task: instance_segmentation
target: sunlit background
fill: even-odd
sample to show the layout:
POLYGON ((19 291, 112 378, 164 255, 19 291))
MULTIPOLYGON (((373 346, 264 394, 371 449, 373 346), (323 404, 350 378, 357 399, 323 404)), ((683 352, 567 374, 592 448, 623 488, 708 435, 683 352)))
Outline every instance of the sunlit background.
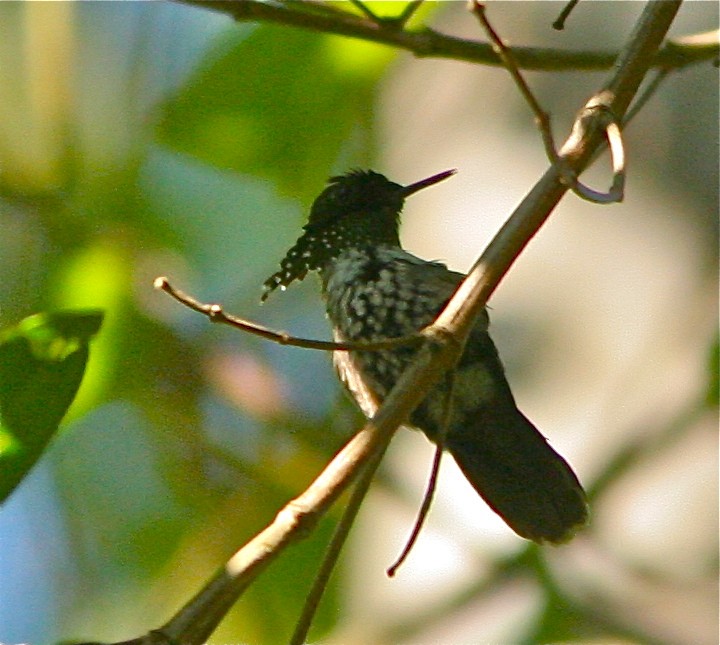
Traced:
MULTIPOLYGON (((0 642, 43 644, 65 639, 122 640, 163 624, 236 549, 270 521, 282 504, 300 492, 360 423, 360 416, 339 390, 326 355, 273 345, 212 324, 151 288, 154 277, 167 274, 177 286, 253 320, 306 337, 330 337, 314 277, 259 306, 260 287, 298 235, 310 203, 328 176, 352 167, 371 167, 404 184, 453 167, 458 175, 409 200, 401 236, 409 251, 465 271, 548 165, 529 111, 504 71, 460 62, 417 58, 384 47, 275 26, 237 24, 216 13, 170 2, 0 4, 0 329, 40 310, 101 306, 108 313, 78 399, 46 456, 0 510, 0 642)), ((477 497, 448 457, 427 527, 416 549, 394 579, 384 576, 409 534, 428 475, 433 449, 422 435, 401 430, 391 447, 310 634, 315 642, 344 644, 499 643, 642 643, 702 645, 718 643, 718 560, 717 339, 718 70, 705 63, 671 75, 626 132, 629 175, 625 202, 597 207, 568 195, 505 279, 491 302, 492 329, 520 406, 573 465, 592 496, 592 525, 566 547, 537 549, 513 534, 477 497)), ((337 508, 312 537, 283 555, 237 604, 211 643, 279 643, 287 640, 339 512, 337 508)), ((616 49, 623 43, 645 3, 580 3, 562 33, 549 27, 564 3, 492 2, 488 16, 510 43, 581 49, 616 49)), ((576 112, 609 73, 528 73, 528 79, 563 139, 576 112)), ((461 2, 427 3, 418 18, 447 33, 480 39, 479 27, 461 2)), ((671 32, 682 35, 718 28, 715 2, 687 2, 671 32)), ((601 190, 609 181, 604 157, 583 179, 601 190)), ((378 10, 399 14, 405 3, 385 2, 378 10)))

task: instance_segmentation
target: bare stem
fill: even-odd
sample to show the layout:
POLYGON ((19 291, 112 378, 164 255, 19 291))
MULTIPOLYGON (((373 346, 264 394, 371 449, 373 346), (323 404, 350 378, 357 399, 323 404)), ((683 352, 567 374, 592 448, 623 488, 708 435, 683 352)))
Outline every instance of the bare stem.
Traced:
POLYGON ((551 128, 550 116, 541 106, 539 102, 535 97, 521 73, 512 51, 505 45, 497 32, 488 20, 485 9, 485 3, 475 0, 471 0, 470 9, 482 26, 491 42, 494 50, 510 75, 535 116, 536 124, 540 130, 548 159, 554 164, 558 164, 558 156, 555 146, 551 128))
MULTIPOLYGON (((485 250, 437 320, 435 324, 453 330, 458 325, 468 324, 490 297, 504 276, 525 247, 541 227, 551 212, 568 189, 556 167, 552 165, 526 196, 485 250)), ((607 105, 616 119, 622 120, 671 24, 681 4, 681 0, 657 0, 648 3, 629 38, 605 87, 591 100, 607 105)), ((596 110, 580 115, 569 137, 558 153, 567 160, 576 175, 586 167, 602 140, 606 124, 600 112, 596 110)))
POLYGON ((632 121, 650 99, 657 91, 662 83, 667 77, 671 70, 659 68, 643 92, 632 104, 625 117, 623 124, 625 126, 632 121))
POLYGON ((423 341, 424 336, 420 333, 412 335, 376 341, 350 342, 337 342, 298 338, 285 332, 272 330, 263 326, 226 313, 220 305, 202 303, 180 290, 171 285, 167 277, 157 277, 154 282, 155 288, 166 292, 178 302, 195 311, 203 314, 209 318, 211 322, 222 323, 282 345, 326 351, 376 351, 410 345, 420 345, 423 341))
POLYGON ((485 3, 478 0, 471 0, 470 9, 477 18, 491 42, 495 51, 510 75, 535 116, 535 121, 540 132, 548 160, 555 166, 562 177, 563 182, 576 194, 585 200, 600 204, 607 204, 621 201, 623 197, 625 178, 625 166, 622 136, 616 121, 609 115, 606 131, 613 159, 613 184, 608 192, 599 192, 580 182, 578 176, 558 154, 554 142, 549 113, 542 108, 520 71, 512 50, 506 47, 499 35, 489 21, 485 9, 485 3))
POLYGON ((275 520, 239 550, 203 589, 162 628, 153 633, 167 639, 161 642, 197 645, 204 643, 228 610, 247 588, 282 551, 293 542, 310 533, 317 519, 321 517, 354 480, 362 468, 377 455, 385 449, 396 429, 422 400, 427 392, 456 363, 462 348, 450 335, 430 327, 425 333, 429 340, 419 348, 416 358, 400 379, 373 418, 353 437, 303 493, 286 505, 277 515, 275 520))
POLYGON ((336 528, 310 591, 307 596, 289 645, 301 645, 307 641, 307 636, 311 625, 337 561, 361 506, 366 496, 375 473, 385 453, 384 448, 375 455, 365 467, 353 489, 351 497, 336 528))
POLYGON ((381 22, 377 16, 365 4, 362 0, 350 0, 351 4, 364 14, 366 17, 375 22, 381 22))
POLYGON ((424 0, 410 0, 407 4, 400 15, 397 20, 400 26, 404 26, 412 17, 419 8, 423 4, 424 0))

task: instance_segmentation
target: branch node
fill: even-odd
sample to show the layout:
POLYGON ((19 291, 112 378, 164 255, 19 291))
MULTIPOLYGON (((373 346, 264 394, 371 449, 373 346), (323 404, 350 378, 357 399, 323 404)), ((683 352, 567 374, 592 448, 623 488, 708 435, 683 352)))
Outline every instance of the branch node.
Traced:
POLYGON ((450 365, 454 366, 461 356, 464 346, 465 338, 459 339, 457 333, 435 322, 420 331, 420 333, 426 340, 431 350, 436 353, 440 351, 445 350, 450 365))
POLYGON ((383 24, 383 19, 375 14, 362 0, 350 0, 350 3, 354 6, 369 19, 373 22, 379 24, 383 24))
POLYGON ((166 290, 168 283, 168 279, 164 276, 160 276, 155 279, 153 283, 153 288, 160 290, 166 290))
POLYGON ((317 512, 306 505, 295 500, 291 500, 288 504, 279 511, 276 517, 276 521, 280 524, 285 526, 296 535, 298 539, 302 539, 311 533, 314 527, 317 522, 318 516, 317 512))
POLYGON ((211 322, 225 322, 225 315, 222 308, 220 304, 212 304, 208 306, 208 317, 211 322))
POLYGON ((609 92, 601 92, 591 98, 581 111, 575 123, 573 134, 584 138, 591 127, 599 126, 603 128, 607 139, 610 151, 613 171, 613 178, 611 186, 608 191, 604 192, 597 191, 582 183, 576 177, 569 187, 579 197, 593 203, 604 204, 617 203, 623 201, 626 173, 624 145, 619 121, 609 104, 610 96, 609 92))

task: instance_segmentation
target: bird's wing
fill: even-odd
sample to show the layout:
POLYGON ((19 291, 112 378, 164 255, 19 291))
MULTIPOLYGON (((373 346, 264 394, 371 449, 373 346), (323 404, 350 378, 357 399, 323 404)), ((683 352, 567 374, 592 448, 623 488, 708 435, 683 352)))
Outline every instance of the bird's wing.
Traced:
MULTIPOLYGON (((457 290, 460 284, 466 276, 459 272, 449 270, 445 265, 439 262, 430 262, 419 260, 415 261, 414 255, 402 262, 410 278, 411 283, 416 285, 418 292, 424 292, 433 296, 427 301, 435 303, 438 307, 436 311, 428 312, 432 317, 432 321, 437 316, 457 290)), ((473 329, 473 333, 482 333, 487 331, 489 322, 486 310, 483 308, 478 314, 473 329)))
POLYGON ((461 273, 449 270, 444 263, 426 261, 408 255, 399 262, 408 275, 410 283, 416 285, 418 289, 429 290, 436 294, 435 301, 445 301, 451 297, 465 276, 461 273))
MULTIPOLYGON (((333 363, 340 379, 367 418, 371 418, 378 409, 380 402, 379 398, 371 389, 362 377, 353 360, 352 353, 347 351, 333 351, 333 363)), ((342 342, 345 340, 336 328, 334 331, 334 338, 336 342, 342 342)))

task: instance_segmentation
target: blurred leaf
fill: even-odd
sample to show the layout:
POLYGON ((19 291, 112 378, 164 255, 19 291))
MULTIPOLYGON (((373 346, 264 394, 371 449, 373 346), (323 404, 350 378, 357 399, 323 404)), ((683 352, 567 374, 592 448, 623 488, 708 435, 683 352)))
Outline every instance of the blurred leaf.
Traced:
POLYGON ((124 333, 132 333, 132 329, 126 331, 129 323, 127 309, 128 293, 130 289, 130 262, 124 241, 103 239, 64 254, 54 267, 51 306, 58 310, 103 310, 103 334, 95 341, 92 354, 86 367, 84 385, 71 409, 71 417, 80 416, 110 396, 111 388, 115 385, 121 366, 122 349, 120 340, 124 333))
POLYGON ((77 8, 71 3, 59 3, 52 8, 20 4, 3 3, 0 21, 0 69, 2 73, 2 91, 0 98, 0 184, 11 191, 27 195, 44 195, 57 189, 68 179, 65 158, 67 154, 69 129, 66 120, 71 109, 75 79, 70 71, 73 67, 74 17, 77 8), (48 37, 48 25, 52 25, 52 37, 48 37), (30 42, 33 46, 22 46, 30 42))
POLYGON ((254 174, 272 180, 285 193, 309 202, 328 173, 345 151, 350 162, 367 162, 369 130, 372 121, 375 84, 395 54, 390 48, 275 26, 262 25, 247 36, 245 31, 234 30, 210 62, 205 65, 175 98, 166 105, 166 114, 161 126, 161 137, 166 144, 202 159, 218 167, 254 174), (349 149, 361 147, 363 158, 354 160, 349 149))
POLYGON ((99 330, 104 315, 98 310, 87 310, 37 314, 25 319, 14 329, 4 332, 0 338, 0 502, 7 497, 39 458, 73 400, 82 380, 88 356, 88 342, 99 330))

